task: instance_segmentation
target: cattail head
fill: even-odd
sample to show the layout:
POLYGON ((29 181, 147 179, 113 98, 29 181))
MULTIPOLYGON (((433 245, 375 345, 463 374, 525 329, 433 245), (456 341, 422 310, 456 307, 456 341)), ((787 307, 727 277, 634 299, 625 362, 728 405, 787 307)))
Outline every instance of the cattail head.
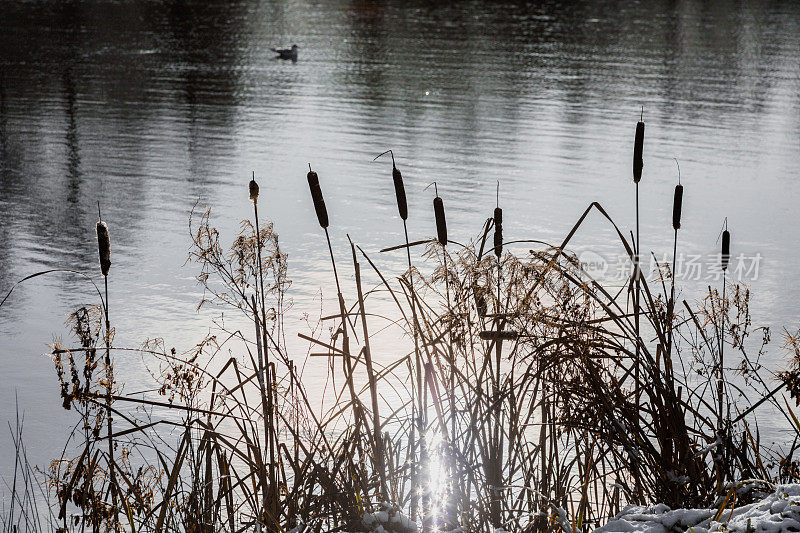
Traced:
POLYGON ((254 203, 258 203, 257 202, 259 191, 259 187, 257 183, 254 178, 254 172, 253 177, 249 183, 249 188, 250 198, 254 203))
POLYGON ((674 229, 676 230, 680 229, 681 225, 682 200, 683 194, 683 186, 679 183, 675 188, 674 196, 672 224, 674 229))
POLYGON ((645 129, 645 124, 641 119, 637 124, 636 128, 633 161, 633 174, 634 182, 637 183, 641 180, 643 165, 643 145, 645 129))
POLYGON ((730 258, 730 233, 726 228, 722 234, 721 264, 723 271, 727 269, 730 258))
POLYGON ((404 186, 403 179, 400 171, 393 165, 393 178, 398 208, 401 219, 406 220, 408 217, 408 212, 407 201, 404 186))
POLYGON ((439 242, 444 246, 448 244, 446 221, 444 207, 442 199, 438 196, 438 192, 437 195, 434 199, 433 202, 435 216, 437 229, 437 237, 439 242))
POLYGON ((102 276, 106 276, 108 275, 111 263, 110 258, 110 241, 109 230, 105 222, 98 220, 96 227, 96 231, 98 243, 99 257, 102 276))
POLYGON ((312 170, 309 163, 309 171, 307 174, 307 178, 319 224, 323 228, 327 228, 329 224, 328 216, 317 173, 312 170))
POLYGON ((401 219, 407 220, 408 214, 407 202, 402 175, 396 166, 393 151, 390 149, 380 154, 373 159, 374 161, 387 153, 391 154, 392 160, 392 167, 393 165, 392 173, 398 208, 401 219))
POLYGON ((502 209, 497 206, 494 210, 494 252, 497 257, 500 258, 502 254, 503 242, 502 213, 502 209))

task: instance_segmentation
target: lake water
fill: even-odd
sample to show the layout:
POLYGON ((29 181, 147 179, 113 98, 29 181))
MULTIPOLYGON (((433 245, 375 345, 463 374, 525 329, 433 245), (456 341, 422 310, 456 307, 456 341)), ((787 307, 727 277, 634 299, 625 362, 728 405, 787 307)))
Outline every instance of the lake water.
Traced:
MULTIPOLYGON (((254 170, 261 186, 260 213, 274 222, 289 260, 292 306, 287 317, 292 340, 304 313, 319 316, 321 287, 327 308, 335 297, 324 239, 316 222, 305 177, 309 161, 319 173, 329 209, 334 250, 344 259, 348 253, 346 233, 370 252, 401 242, 402 227, 396 211, 388 161, 370 162, 380 152, 392 147, 406 181, 411 239, 434 235, 431 182, 435 180, 446 205, 451 238, 464 241, 476 234, 494 206, 498 179, 508 239, 534 238, 558 243, 590 202, 599 200, 625 231, 633 228, 632 142, 642 105, 647 128, 641 197, 643 250, 671 254, 671 200, 679 159, 685 196, 680 248, 684 254, 706 257, 717 250, 717 239, 725 216, 733 234, 733 254, 758 259, 758 279, 750 279, 754 323, 771 325, 775 331, 770 363, 780 366, 778 331, 797 329, 800 304, 797 204, 800 192, 800 4, 789 2, 547 2, 534 5, 501 2, 173 1, 73 1, 0 2, 0 293, 29 273, 51 268, 75 269, 99 278, 94 230, 98 200, 112 232, 111 313, 119 345, 137 346, 147 338, 164 337, 168 345, 188 350, 207 331, 218 311, 194 311, 202 294, 186 261, 189 247, 188 216, 195 203, 210 205, 227 241, 250 212, 246 183, 254 170), (276 61, 270 47, 299 44, 299 62, 276 61)), ((20 285, 0 310, 0 355, 4 376, 0 390, 0 421, 13 419, 18 396, 32 462, 41 464, 60 452, 65 433, 74 422, 60 407, 55 374, 45 345, 64 333, 64 318, 77 305, 94 302, 92 285, 65 275, 51 275, 20 285)), ((610 228, 595 218, 578 237, 573 248, 612 258, 618 254, 610 228)), ((148 387, 140 356, 119 354, 116 367, 128 393, 148 387)), ((688 300, 713 281, 692 278, 681 285, 688 300)), ((380 266, 400 274, 404 255, 383 254, 380 266)), ((11 437, 1 435, 0 451, 10 450, 11 437)), ((3 452, 2 474, 13 465, 3 452)))

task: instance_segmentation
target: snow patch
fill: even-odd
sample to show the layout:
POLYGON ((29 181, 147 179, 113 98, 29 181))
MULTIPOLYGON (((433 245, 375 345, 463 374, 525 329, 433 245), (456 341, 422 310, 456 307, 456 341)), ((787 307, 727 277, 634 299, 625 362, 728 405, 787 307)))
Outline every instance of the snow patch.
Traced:
POLYGON ((672 510, 664 504, 649 506, 628 506, 606 525, 597 529, 594 533, 620 533, 627 532, 650 533, 708 533, 717 532, 740 533, 800 533, 800 484, 774 486, 772 493, 754 502, 743 505, 732 505, 729 501, 721 513, 716 509, 684 509, 672 510), (713 519, 719 514, 717 520, 713 519))

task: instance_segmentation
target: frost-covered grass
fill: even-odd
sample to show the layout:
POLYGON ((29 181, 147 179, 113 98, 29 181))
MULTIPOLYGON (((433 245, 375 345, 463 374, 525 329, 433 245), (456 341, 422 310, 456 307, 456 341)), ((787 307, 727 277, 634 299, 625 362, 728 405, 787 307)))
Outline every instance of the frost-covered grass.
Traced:
POLYGON ((779 533, 800 532, 800 484, 777 485, 771 494, 752 503, 737 506, 729 499, 721 509, 671 509, 663 504, 648 506, 628 506, 606 525, 596 530, 595 533, 639 532, 644 533, 706 533, 717 532, 746 533, 779 533))

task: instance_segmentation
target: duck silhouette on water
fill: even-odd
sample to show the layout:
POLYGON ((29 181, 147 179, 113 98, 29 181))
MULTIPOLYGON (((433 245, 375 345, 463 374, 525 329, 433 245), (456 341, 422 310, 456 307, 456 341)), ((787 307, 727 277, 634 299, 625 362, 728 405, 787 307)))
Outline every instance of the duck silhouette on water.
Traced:
POLYGON ((289 60, 296 62, 298 58, 298 46, 294 43, 291 48, 283 49, 278 49, 272 48, 273 51, 278 54, 276 58, 280 59, 289 60))

